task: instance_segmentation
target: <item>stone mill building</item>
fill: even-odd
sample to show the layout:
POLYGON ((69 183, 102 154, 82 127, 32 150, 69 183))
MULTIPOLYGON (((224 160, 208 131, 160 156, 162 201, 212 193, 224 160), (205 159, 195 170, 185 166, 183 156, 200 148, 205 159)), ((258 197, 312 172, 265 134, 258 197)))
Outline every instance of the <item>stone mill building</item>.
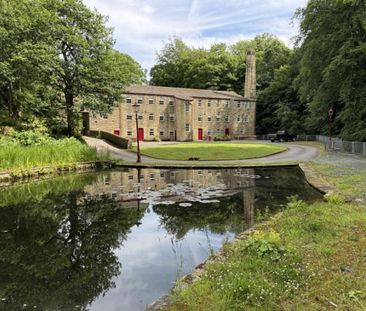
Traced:
POLYGON ((233 139, 250 139, 255 138, 256 96, 256 62, 254 52, 247 52, 246 75, 244 90, 244 97, 232 91, 226 91, 140 85, 133 85, 127 88, 124 96, 124 100, 114 106, 111 114, 103 117, 99 115, 87 114, 87 129, 97 131, 105 131, 134 141, 138 135, 139 140, 154 140, 189 141, 208 140, 218 137, 228 136, 233 139), (139 126, 137 136, 136 133, 135 116, 132 105, 136 103, 139 104, 138 120, 139 126))

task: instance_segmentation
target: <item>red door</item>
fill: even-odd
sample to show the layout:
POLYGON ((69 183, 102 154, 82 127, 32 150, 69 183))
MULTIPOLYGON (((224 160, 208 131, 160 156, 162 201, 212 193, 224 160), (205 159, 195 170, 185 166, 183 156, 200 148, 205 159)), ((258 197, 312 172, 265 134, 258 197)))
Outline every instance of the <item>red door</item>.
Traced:
POLYGON ((203 140, 203 129, 202 128, 198 128, 198 140, 203 140))
POLYGON ((227 137, 230 133, 230 132, 229 128, 225 128, 225 134, 227 137))
POLYGON ((114 130, 113 134, 119 136, 120 136, 120 131, 121 130, 117 129, 115 130, 114 130))
POLYGON ((138 128, 138 139, 139 141, 143 141, 144 139, 144 129, 142 128, 138 128))

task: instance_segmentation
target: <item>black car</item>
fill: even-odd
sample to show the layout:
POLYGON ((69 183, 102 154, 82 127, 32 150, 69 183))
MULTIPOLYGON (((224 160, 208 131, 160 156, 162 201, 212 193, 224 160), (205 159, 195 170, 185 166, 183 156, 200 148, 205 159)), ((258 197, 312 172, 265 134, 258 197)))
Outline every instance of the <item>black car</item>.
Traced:
POLYGON ((295 141, 296 139, 296 135, 288 133, 287 131, 279 131, 275 134, 269 134, 268 136, 272 143, 273 142, 277 141, 280 142, 286 141, 284 142, 291 141, 295 141))

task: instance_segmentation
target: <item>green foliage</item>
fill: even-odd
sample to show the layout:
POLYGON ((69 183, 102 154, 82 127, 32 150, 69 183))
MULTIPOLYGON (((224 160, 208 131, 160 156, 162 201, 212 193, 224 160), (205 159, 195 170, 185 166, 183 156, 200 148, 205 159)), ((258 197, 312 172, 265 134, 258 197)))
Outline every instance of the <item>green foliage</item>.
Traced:
POLYGON ((335 111, 335 131, 340 134, 343 138, 351 140, 366 140, 366 110, 365 101, 366 95, 364 86, 366 81, 366 26, 365 22, 366 16, 366 3, 361 0, 311 0, 304 9, 298 11, 297 15, 301 21, 300 27, 301 31, 298 40, 301 45, 300 73, 298 77, 299 93, 303 101, 309 103, 309 110, 308 127, 315 132, 326 133, 327 129, 327 110, 332 107, 335 111))
POLYGON ((35 146, 44 145, 52 142, 52 139, 48 136, 36 131, 24 131, 20 132, 15 132, 12 136, 12 142, 13 142, 22 146, 35 146))
POLYGON ((18 171, 35 167, 47 166, 56 167, 73 164, 79 162, 93 161, 110 158, 108 154, 98 154, 96 149, 90 147, 73 138, 68 138, 57 140, 41 136, 35 132, 23 132, 16 134, 17 140, 11 144, 7 141, 4 142, 0 149, 0 171, 13 170, 11 171, 18 170, 18 171))
POLYGON ((253 41, 246 40, 240 41, 231 46, 221 43, 214 44, 208 49, 188 47, 183 41, 177 38, 172 38, 164 47, 158 55, 158 59, 157 63, 151 70, 151 84, 156 85, 196 88, 227 90, 231 90, 243 94, 245 75, 245 63, 246 53, 251 49, 255 49, 257 54, 258 72, 258 88, 261 89, 266 86, 273 77, 275 69, 285 64, 291 51, 280 41, 276 38, 268 34, 258 35, 253 41))
POLYGON ((245 244, 245 249, 251 251, 259 257, 264 258, 268 258, 272 261, 277 261, 286 254, 286 249, 283 245, 280 238, 279 234, 273 230, 269 231, 270 232, 255 231, 253 235, 249 237, 245 244))
POLYGON ((66 116, 67 131, 69 135, 77 134, 78 124, 77 115, 85 108, 98 113, 105 113, 109 111, 116 100, 120 99, 124 87, 132 83, 141 83, 145 74, 140 66, 129 56, 113 50, 112 30, 106 26, 106 17, 86 7, 81 0, 20 0, 18 1, 0 1, 0 110, 16 120, 25 115, 34 115, 47 120, 47 127, 57 129, 64 126, 66 116))

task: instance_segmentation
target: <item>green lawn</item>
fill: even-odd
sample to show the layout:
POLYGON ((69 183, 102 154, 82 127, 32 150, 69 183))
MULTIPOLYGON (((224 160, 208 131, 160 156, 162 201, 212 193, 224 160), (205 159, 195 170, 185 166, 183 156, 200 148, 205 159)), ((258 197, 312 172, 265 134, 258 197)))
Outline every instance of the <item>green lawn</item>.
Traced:
POLYGON ((248 144, 230 143, 184 143, 180 144, 165 145, 153 147, 141 147, 141 154, 154 158, 173 160, 187 160, 190 158, 199 158, 199 160, 231 160, 246 159, 262 157, 287 150, 287 148, 278 145, 256 144, 246 143, 248 144))

